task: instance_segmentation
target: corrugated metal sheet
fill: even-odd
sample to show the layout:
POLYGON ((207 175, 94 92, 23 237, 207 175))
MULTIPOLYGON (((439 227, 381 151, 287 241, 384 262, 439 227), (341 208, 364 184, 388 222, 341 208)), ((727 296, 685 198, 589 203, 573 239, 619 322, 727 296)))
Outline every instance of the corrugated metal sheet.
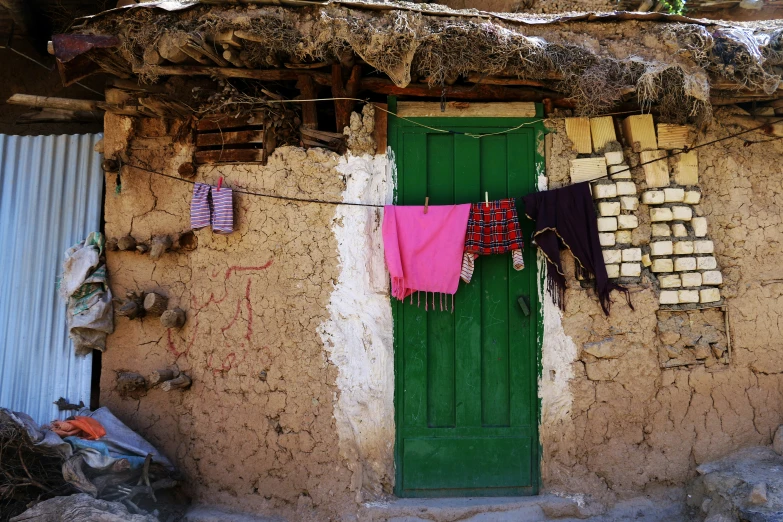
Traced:
POLYGON ((28 413, 39 423, 63 416, 52 403, 61 396, 76 404, 81 400, 89 406, 92 356, 77 357, 67 333, 65 303, 58 297, 56 286, 65 251, 92 231, 99 230, 102 207, 103 176, 98 155, 93 149, 100 135, 16 136, 0 135, 0 406, 28 413))

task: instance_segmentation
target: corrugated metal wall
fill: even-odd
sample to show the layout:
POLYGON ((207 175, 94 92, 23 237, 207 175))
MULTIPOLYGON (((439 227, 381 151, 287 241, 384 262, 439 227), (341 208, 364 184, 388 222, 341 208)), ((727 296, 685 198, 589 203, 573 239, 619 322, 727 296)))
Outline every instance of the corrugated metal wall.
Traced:
POLYGON ((103 175, 99 155, 92 150, 102 135, 19 136, 0 135, 0 406, 27 413, 40 423, 63 417, 52 403, 61 396, 76 404, 81 400, 89 407, 92 355, 77 357, 67 333, 64 301, 58 297, 56 286, 65 252, 69 247, 85 238, 90 231, 99 231, 102 208, 103 175))

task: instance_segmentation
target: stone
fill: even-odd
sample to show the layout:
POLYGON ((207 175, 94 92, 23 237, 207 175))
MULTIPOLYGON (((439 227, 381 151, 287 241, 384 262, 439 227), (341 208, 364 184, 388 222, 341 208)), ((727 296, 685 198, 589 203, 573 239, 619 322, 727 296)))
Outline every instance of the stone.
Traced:
POLYGON ((34 520, 38 522, 66 521, 115 522, 157 522, 158 517, 147 514, 131 514, 123 503, 96 499, 85 493, 80 493, 72 495, 59 496, 43 501, 34 505, 13 520, 34 520))
POLYGON ((683 206, 673 206, 671 210, 672 211, 673 219, 679 221, 690 221, 693 216, 693 211, 691 207, 683 206))
POLYGON ((599 244, 602 246, 615 246, 615 234, 611 232, 603 232, 598 234, 599 236, 599 244))
POLYGON ((714 252, 714 245, 713 241, 709 240, 694 241, 694 249, 695 253, 700 254, 710 254, 714 252))
POLYGON ((620 202, 600 202, 598 205, 600 215, 605 217, 610 216, 618 216, 620 213, 620 202))
POLYGON ((637 228, 638 226, 638 218, 634 215, 617 215, 618 229, 627 230, 637 228))
POLYGON ((651 208, 650 211, 651 222, 671 221, 674 219, 672 210, 668 208, 651 208))
POLYGON ((614 217, 602 217, 597 219, 597 227, 599 232, 606 232, 613 231, 617 230, 617 219, 614 217))
MULTIPOLYGON (((697 360, 703 360, 709 358, 711 355, 711 349, 709 344, 700 341, 694 349, 694 355, 697 360)), ((684 290, 679 292, 685 292, 684 290)))
POLYGON ((641 259, 643 267, 650 267, 652 263, 651 259, 649 254, 644 254, 641 259))
POLYGON ((705 237, 707 234, 707 219, 704 217, 693 217, 690 223, 696 237, 705 237))
POLYGON ((667 331, 660 333, 659 338, 663 344, 668 345, 674 345, 680 339, 680 335, 674 331, 667 331))
POLYGON ((641 275, 641 264, 637 263, 622 263, 620 272, 622 277, 637 277, 641 275))
POLYGON ((663 275, 658 277, 660 288, 678 288, 682 286, 681 279, 680 275, 663 275))
POLYGON ((632 241, 632 234, 630 230, 619 230, 615 232, 616 244, 630 244, 632 241))
POLYGON ((673 272, 673 263, 672 259, 666 258, 653 260, 651 267, 652 272, 656 273, 665 272, 673 272))
POLYGON ((719 301, 721 300, 719 288, 710 288, 708 289, 704 289, 699 291, 699 301, 702 303, 707 303, 719 301))
POLYGON ((773 437, 772 443, 772 447, 775 452, 779 455, 783 456, 783 425, 780 425, 776 430, 773 437))
POLYGON ((642 193, 642 203, 649 205, 661 204, 665 202, 665 193, 661 190, 649 190, 642 193))
POLYGON ((607 264, 606 267, 607 274, 609 278, 618 278, 620 275, 620 266, 617 264, 607 264))
POLYGON ((659 301, 660 304, 679 304, 679 296, 677 291, 666 290, 660 292, 659 301))
POLYGON ((604 155, 606 160, 606 164, 614 166, 614 165, 618 165, 622 164, 624 160, 624 156, 622 151, 614 151, 610 152, 606 152, 604 155))
POLYGON ((668 224, 664 223, 655 223, 651 225, 651 232, 652 236, 657 237, 670 237, 672 232, 668 224))
POLYGON ((674 237, 687 237, 688 234, 687 229, 684 224, 678 223, 673 223, 671 229, 674 237))
POLYGON ((684 287, 696 287, 701 286, 702 282, 702 274, 695 272, 688 272, 680 275, 683 288, 684 287))
POLYGON ((683 257, 681 258, 676 258, 674 261, 674 270, 678 272, 689 271, 696 270, 696 261, 694 257, 683 257))
POLYGON ((621 340, 611 336, 600 340, 583 344, 583 351, 599 359, 615 359, 620 357, 625 354, 627 348, 623 345, 621 340))
POLYGON ((693 190, 689 191, 685 191, 684 196, 682 201, 689 204, 694 205, 699 203, 701 198, 701 192, 693 190))
POLYGON ((716 258, 712 256, 706 256, 702 257, 697 257, 697 269, 702 270, 712 270, 717 268, 716 258))
POLYGON ((592 189, 594 199, 599 199, 612 198, 617 197, 617 189, 616 185, 612 183, 613 184, 595 184, 592 189))
POLYGON ((650 243, 650 254, 653 256, 665 256, 672 255, 673 251, 673 245, 672 241, 658 241, 650 243))
POLYGON ((632 179, 630 168, 626 163, 621 165, 612 165, 608 167, 609 173, 612 179, 613 180, 632 179))
POLYGON ((754 505, 763 505, 767 503, 767 487, 765 483, 758 483, 753 485, 751 490, 748 496, 748 502, 754 505))
POLYGON ((629 195, 636 195, 637 191, 636 183, 627 181, 621 181, 616 183, 616 192, 618 196, 629 195))
POLYGON ((679 303, 698 303, 700 300, 699 290, 679 290, 678 293, 679 303))
POLYGON ((689 255, 694 253, 694 245, 692 241, 679 241, 674 243, 673 248, 673 253, 677 255, 689 255))
POLYGON ((632 248, 628 249, 622 249, 622 262, 636 262, 641 261, 642 257, 641 248, 632 248))
POLYGON ((620 198, 621 208, 623 210, 630 211, 634 211, 638 209, 639 201, 638 197, 634 196, 624 196, 620 198))
POLYGON ((680 188, 663 188, 664 196, 664 202, 682 202, 684 198, 685 193, 684 189, 680 188))
POLYGON ((613 264, 620 263, 622 257, 621 250, 614 249, 610 250, 602 250, 603 257, 605 264, 613 264))
POLYGON ((703 285, 721 285, 723 282, 722 275, 720 271, 714 270, 716 271, 706 271, 701 274, 702 275, 703 285))

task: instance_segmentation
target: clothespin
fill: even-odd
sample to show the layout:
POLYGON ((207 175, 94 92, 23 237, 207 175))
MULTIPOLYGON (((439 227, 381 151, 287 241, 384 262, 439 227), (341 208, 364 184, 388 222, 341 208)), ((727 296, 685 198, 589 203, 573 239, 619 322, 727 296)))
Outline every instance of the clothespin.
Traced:
POLYGON ((219 192, 223 182, 223 176, 219 177, 216 191, 219 192))
POLYGON ((425 197, 425 200, 423 212, 425 214, 429 213, 428 212, 429 197, 425 197))
POLYGON ((486 208, 489 208, 488 197, 488 192, 485 192, 485 204, 486 208))

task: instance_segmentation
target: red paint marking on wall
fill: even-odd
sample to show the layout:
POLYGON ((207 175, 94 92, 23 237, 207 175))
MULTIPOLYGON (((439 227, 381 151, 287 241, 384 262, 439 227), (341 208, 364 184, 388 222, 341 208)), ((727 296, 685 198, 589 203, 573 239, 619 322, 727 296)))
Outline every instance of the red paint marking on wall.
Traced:
POLYGON ((224 358, 219 367, 213 366, 213 358, 214 354, 210 354, 207 360, 207 369, 212 371, 214 376, 222 373, 226 373, 235 368, 242 362, 245 360, 247 354, 243 351, 242 358, 237 362, 237 357, 235 352, 231 352, 224 358))
POLYGON ((193 331, 189 342, 184 350, 178 351, 174 343, 172 336, 172 329, 167 329, 167 348, 170 352, 176 356, 176 359, 183 355, 187 356, 190 350, 193 346, 197 337, 198 327, 198 321, 196 320, 193 327, 193 331))
POLYGON ((237 303, 236 310, 234 315, 230 322, 225 326, 221 328, 221 331, 224 332, 232 326, 237 320, 239 316, 241 307, 241 300, 238 300, 237 303))
MULTIPOLYGON (((259 271, 269 268, 273 263, 273 259, 271 259, 261 266, 232 266, 227 269, 224 275, 224 281, 229 279, 234 272, 259 271)), ((225 295, 219 299, 215 299, 214 293, 211 293, 208 299, 201 305, 195 295, 192 298, 193 307, 197 312, 209 305, 210 303, 219 304, 223 302, 228 296, 228 291, 227 289, 225 295)), ((218 278, 218 273, 214 272, 212 274, 212 278, 218 278)))

